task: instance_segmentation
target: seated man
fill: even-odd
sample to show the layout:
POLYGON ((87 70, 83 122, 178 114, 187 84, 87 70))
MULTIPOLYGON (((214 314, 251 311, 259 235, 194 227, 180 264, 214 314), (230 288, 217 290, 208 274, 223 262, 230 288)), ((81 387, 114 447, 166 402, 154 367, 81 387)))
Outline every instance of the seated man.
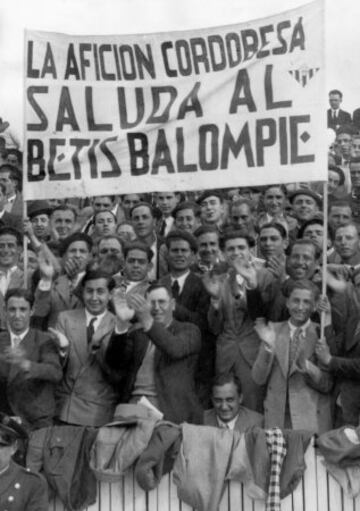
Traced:
POLYGON ((242 433, 252 426, 256 426, 263 427, 264 419, 262 415, 241 405, 242 397, 240 387, 240 383, 235 376, 230 373, 229 374, 217 376, 213 380, 211 400, 214 408, 204 412, 204 425, 230 429, 234 429, 242 433))
POLYGON ((114 335, 114 340, 107 354, 107 361, 117 360, 120 365, 118 369, 122 377, 122 402, 137 402, 144 396, 164 414, 164 419, 179 423, 183 422, 202 423, 203 412, 195 391, 195 371, 198 357, 201 347, 201 335, 198 327, 191 323, 176 321, 173 317, 175 303, 170 290, 165 285, 154 283, 148 289, 145 297, 134 294, 126 301, 114 297, 114 306, 116 311, 118 335, 114 335), (129 322, 134 312, 141 328, 131 328, 129 322))
MULTIPOLYGON (((330 398, 329 394, 332 388, 332 379, 328 372, 320 369, 317 365, 317 358, 315 354, 315 349, 318 338, 315 324, 310 320, 310 315, 314 312, 319 294, 317 287, 311 281, 304 280, 293 283, 286 304, 290 317, 289 321, 267 324, 258 322, 256 329, 258 334, 262 341, 258 355, 252 369, 252 376, 255 382, 260 385, 268 384, 264 404, 265 428, 274 428, 305 429, 320 433, 331 429, 332 425, 330 398)), ((326 300, 318 301, 319 310, 326 311, 326 324, 331 325, 330 309, 326 300)))
POLYGON ((0 332, 0 380, 5 385, 1 398, 1 410, 7 400, 9 409, 8 413, 21 418, 23 424, 28 430, 32 430, 52 425, 55 414, 55 385, 62 380, 62 369, 57 346, 49 334, 29 327, 33 300, 31 294, 23 288, 9 289, 5 297, 5 308, 7 324, 7 331, 0 332))

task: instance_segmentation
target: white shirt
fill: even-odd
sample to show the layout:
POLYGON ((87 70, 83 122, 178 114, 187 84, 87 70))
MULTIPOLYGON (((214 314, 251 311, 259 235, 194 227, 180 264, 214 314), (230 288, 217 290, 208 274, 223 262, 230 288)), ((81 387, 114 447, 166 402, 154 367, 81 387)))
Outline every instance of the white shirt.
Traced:
POLYGON ((4 297, 6 293, 9 285, 11 276, 17 268, 17 266, 16 265, 11 268, 7 270, 0 270, 0 292, 4 297))
POLYGON ((105 310, 102 314, 96 315, 91 314, 87 309, 85 309, 86 321, 86 326, 88 327, 92 319, 95 318, 95 320, 93 324, 94 332, 95 332, 101 322, 107 311, 105 310))
POLYGON ((288 323, 290 330, 290 339, 292 340, 296 330, 300 327, 301 335, 305 336, 306 335, 306 331, 308 327, 310 324, 310 318, 306 321, 307 322, 299 327, 292 324, 290 320, 289 319, 288 323))
POLYGON ((190 270, 187 271, 187 272, 182 275, 178 277, 175 277, 171 276, 171 287, 174 283, 176 279, 177 280, 179 287, 179 293, 180 295, 182 291, 187 277, 190 273, 190 270))
POLYGON ((225 423, 217 416, 216 416, 219 427, 225 429, 233 430, 235 429, 235 425, 238 418, 238 415, 237 415, 230 421, 225 423))
POLYGON ((20 334, 16 334, 14 333, 9 329, 11 345, 12 348, 19 346, 20 343, 25 337, 28 333, 29 332, 29 328, 27 328, 24 332, 20 334), (16 340, 20 339, 20 342, 16 340))
POLYGON ((148 273, 148 277, 150 281, 152 281, 156 280, 157 276, 157 269, 158 253, 157 244, 157 240, 156 237, 154 242, 150 247, 150 248, 153 254, 153 256, 151 260, 152 266, 148 273))

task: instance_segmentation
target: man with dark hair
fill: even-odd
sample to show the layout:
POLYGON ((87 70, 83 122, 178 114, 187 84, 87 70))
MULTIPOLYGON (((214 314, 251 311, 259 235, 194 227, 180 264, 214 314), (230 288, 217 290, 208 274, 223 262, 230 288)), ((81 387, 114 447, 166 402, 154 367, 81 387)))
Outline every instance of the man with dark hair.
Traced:
POLYGON ((39 259, 40 279, 35 294, 34 315, 41 318, 46 318, 49 324, 53 326, 60 311, 82 307, 81 299, 78 292, 78 286, 85 273, 86 267, 91 259, 92 240, 87 234, 78 232, 61 241, 60 250, 64 274, 56 275, 56 260, 52 255, 45 252, 40 252, 39 259))
POLYGON ((242 405, 242 396, 240 382, 232 373, 221 375, 215 377, 212 383, 212 392, 211 399, 213 408, 204 412, 204 425, 218 427, 237 431, 243 433, 248 429, 254 426, 263 427, 264 419, 262 415, 242 405))
POLYGON ((287 198, 287 191, 285 185, 278 185, 277 184, 266 187, 263 193, 263 204, 265 211, 259 215, 257 219, 257 224, 259 228, 264 224, 274 222, 282 224, 285 228, 288 233, 289 227, 285 215, 285 209, 287 198))
POLYGON ((251 200, 245 199, 239 199, 229 204, 229 218, 231 225, 231 230, 246 229, 255 240, 257 236, 255 229, 256 219, 256 209, 254 205, 251 200))
POLYGON ((340 109, 340 107, 343 97, 342 92, 336 89, 329 91, 329 99, 330 107, 327 111, 327 124, 328 128, 332 128, 336 131, 340 126, 347 124, 351 124, 351 115, 347 112, 340 109))
POLYGON ((12 165, 8 164, 4 164, 0 166, 0 183, 4 184, 6 188, 7 202, 5 209, 14 215, 18 216, 23 217, 23 199, 22 195, 20 191, 21 187, 21 174, 17 168, 12 165))
POLYGON ((334 231, 334 247, 336 251, 339 255, 341 259, 341 263, 354 268, 360 265, 360 242, 358 228, 355 223, 349 223, 348 225, 342 226, 338 226, 334 231))
POLYGON ((333 382, 328 373, 318 367, 315 352, 318 336, 315 324, 311 322, 310 318, 317 305, 326 313, 326 325, 331 325, 330 309, 327 300, 318 301, 319 292, 317 287, 311 282, 306 280, 300 280, 293 283, 286 301, 286 306, 290 316, 289 320, 279 323, 258 323, 255 328, 262 341, 258 355, 252 369, 252 376, 259 385, 267 384, 267 391, 264 404, 265 428, 307 429, 317 433, 322 433, 332 428, 332 421, 330 401, 330 393, 333 382))
POLYGON ((7 211, 5 207, 7 203, 6 190, 6 186, 0 182, 0 227, 7 226, 12 227, 20 232, 23 230, 23 225, 22 218, 7 211))
POLYGON ((328 222, 332 229, 334 229, 340 226, 346 225, 352 222, 352 212, 351 207, 349 201, 345 200, 337 200, 329 204, 328 217, 328 222))
POLYGON ((197 262, 192 266, 192 270, 196 273, 202 275, 209 271, 214 271, 220 273, 226 273, 228 266, 221 258, 220 241, 220 232, 216 226, 208 225, 202 225, 193 233, 197 241, 198 250, 197 257, 197 262))
MULTIPOLYGON (((150 270, 153 255, 151 249, 145 244, 140 241, 136 240, 124 246, 124 264, 122 276, 114 276, 115 285, 117 289, 120 289, 124 296, 128 297, 133 294, 139 294, 144 295, 149 285, 148 274, 150 270)), ((121 295, 117 297, 119 299, 121 295)))
POLYGON ((0 333, 0 378, 6 385, 6 390, 2 393, 2 411, 21 418, 22 423, 29 431, 52 425, 55 412, 55 385, 62 380, 62 369, 57 345, 49 334, 30 327, 33 300, 29 291, 21 288, 12 288, 5 295, 5 310, 7 326, 7 330, 0 333), (3 409, 4 404, 7 400, 9 410, 3 409))
POLYGON ((25 511, 48 511, 49 507, 47 488, 45 480, 38 474, 17 464, 12 459, 18 448, 18 442, 23 441, 26 437, 26 433, 20 425, 12 418, 4 414, 0 414, 0 510, 25 511))
POLYGON ((286 260, 285 251, 288 246, 288 235, 284 225, 276 222, 262 224, 259 230, 258 240, 258 244, 260 255, 264 257, 266 268, 277 278, 283 278, 285 271, 285 264, 286 260))
POLYGON ((201 195, 197 200, 201 210, 201 220, 203 224, 217 226, 220 230, 224 221, 224 199, 222 193, 216 190, 208 190, 201 195))
POLYGON ((181 201, 175 208, 172 212, 174 219, 174 225, 176 229, 184 230, 189 232, 193 234, 195 230, 199 227, 200 221, 200 209, 198 205, 194 202, 188 201, 181 201))
POLYGON ((161 212, 162 216, 158 220, 158 231, 160 236, 165 237, 171 230, 173 228, 174 218, 172 214, 174 210, 178 204, 180 199, 180 194, 177 192, 157 192, 155 195, 156 204, 161 212))
POLYGON ((53 209, 50 216, 50 219, 52 230, 57 238, 60 241, 66 238, 71 235, 74 231, 76 226, 76 222, 77 214, 75 208, 65 204, 61 204, 53 209))
POLYGON ((118 400, 118 394, 116 388, 119 379, 117 375, 117 366, 118 360, 112 359, 110 365, 107 361, 107 353, 115 326, 115 316, 107 310, 114 283, 107 274, 99 270, 86 272, 81 284, 81 295, 83 306, 77 309, 63 311, 59 313, 55 327, 52 331, 57 337, 59 345, 64 355, 64 378, 57 390, 58 396, 58 410, 57 415, 59 420, 68 424, 99 427, 109 422, 113 417, 114 410, 118 400))
POLYGON ((191 323, 181 322, 174 319, 173 314, 175 303, 171 291, 163 284, 154 283, 149 288, 145 297, 133 294, 128 301, 128 306, 135 312, 135 316, 140 324, 140 329, 129 330, 129 312, 127 306, 114 300, 117 319, 117 329, 119 333, 108 354, 109 359, 118 360, 121 366, 120 371, 123 376, 122 389, 122 401, 127 402, 137 402, 144 397, 164 414, 164 419, 177 423, 185 422, 202 423, 202 409, 195 392, 195 372, 198 356, 201 346, 201 335, 197 326, 191 323))

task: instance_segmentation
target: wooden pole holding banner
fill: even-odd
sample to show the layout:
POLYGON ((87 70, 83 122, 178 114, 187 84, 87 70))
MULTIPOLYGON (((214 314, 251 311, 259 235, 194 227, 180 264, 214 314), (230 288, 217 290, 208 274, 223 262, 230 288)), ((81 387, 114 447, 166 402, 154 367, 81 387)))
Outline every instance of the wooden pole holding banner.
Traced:
MULTIPOLYGON (((26 92, 26 73, 23 73, 23 103, 24 107, 23 132, 23 164, 22 187, 22 194, 24 198, 24 189, 26 185, 25 180, 25 175, 28 171, 28 158, 27 153, 26 134, 26 107, 25 107, 27 99, 26 92)), ((28 239, 25 234, 23 237, 23 262, 24 282, 24 286, 26 290, 28 287, 28 239)), ((23 38, 23 50, 24 52, 23 57, 25 63, 27 59, 26 32, 24 29, 23 38)), ((23 227, 27 216, 27 201, 23 199, 23 227)))
MULTIPOLYGON (((324 297, 326 294, 326 281, 327 259, 327 252, 328 230, 328 185, 327 181, 324 181, 323 186, 323 219, 324 223, 323 236, 322 259, 322 288, 321 293, 324 297)), ((320 336, 321 340, 324 336, 325 322, 325 313, 323 312, 321 313, 320 332, 321 332, 320 336)))

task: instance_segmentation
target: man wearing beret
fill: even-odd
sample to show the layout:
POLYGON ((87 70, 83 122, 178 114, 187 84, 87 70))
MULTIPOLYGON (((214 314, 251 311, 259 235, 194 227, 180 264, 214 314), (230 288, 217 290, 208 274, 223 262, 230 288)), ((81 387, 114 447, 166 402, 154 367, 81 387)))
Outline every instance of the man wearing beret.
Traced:
POLYGON ((15 421, 5 414, 0 414, 0 507, 1 511, 47 511, 49 506, 47 492, 47 485, 40 475, 22 467, 14 462, 12 458, 17 450, 17 442, 26 436, 25 432, 15 421))

